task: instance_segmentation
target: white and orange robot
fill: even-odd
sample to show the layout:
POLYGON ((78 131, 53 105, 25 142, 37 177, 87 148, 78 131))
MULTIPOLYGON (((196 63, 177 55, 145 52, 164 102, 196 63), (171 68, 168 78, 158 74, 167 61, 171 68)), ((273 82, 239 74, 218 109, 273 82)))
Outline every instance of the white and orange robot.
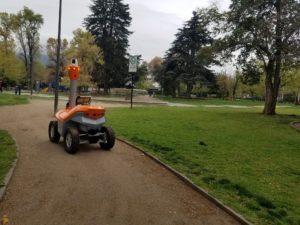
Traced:
POLYGON ((69 102, 66 109, 61 110, 55 114, 57 119, 58 120, 50 122, 48 132, 50 141, 55 143, 59 142, 61 136, 64 136, 64 147, 67 152, 73 154, 77 152, 80 144, 91 143, 99 143, 102 149, 109 150, 114 146, 115 140, 115 134, 112 128, 104 126, 105 120, 105 109, 101 107, 90 105, 91 100, 90 96, 76 96, 76 91, 77 89, 76 82, 79 76, 80 68, 76 59, 72 59, 72 63, 68 68, 68 72, 70 80, 70 93, 69 102))

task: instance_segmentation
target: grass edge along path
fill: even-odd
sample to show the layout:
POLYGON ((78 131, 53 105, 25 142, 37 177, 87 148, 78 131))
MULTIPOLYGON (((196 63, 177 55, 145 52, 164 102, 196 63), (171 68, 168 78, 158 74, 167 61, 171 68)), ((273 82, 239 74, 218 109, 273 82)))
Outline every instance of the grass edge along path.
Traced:
POLYGON ((116 131, 118 137, 125 139, 136 145, 141 147, 179 172, 184 174, 195 183, 255 224, 300 224, 299 212, 300 208, 300 138, 299 134, 289 126, 289 121, 300 120, 299 111, 291 108, 279 110, 285 114, 298 114, 297 118, 284 115, 269 117, 263 116, 258 109, 219 109, 191 108, 187 109, 163 107, 152 107, 150 108, 136 108, 132 110, 123 108, 108 109, 106 116, 108 122, 116 131))
POLYGON ((12 166, 17 156, 17 147, 15 142, 11 135, 6 131, 2 130, 0 130, 0 188, 1 188, 5 185, 4 182, 5 178, 12 166))
POLYGON ((10 105, 27 104, 29 103, 29 97, 27 96, 23 96, 2 93, 0 93, 0 106, 10 105))
MULTIPOLYGON (((176 103, 194 105, 198 106, 209 105, 217 105, 217 106, 221 105, 240 106, 263 106, 265 102, 261 101, 245 99, 228 100, 217 98, 205 98, 201 99, 197 98, 193 98, 189 99, 185 98, 173 98, 169 96, 163 96, 159 95, 154 98, 156 98, 163 101, 171 103, 176 103)), ((278 106, 295 106, 294 104, 290 103, 277 103, 278 106)))

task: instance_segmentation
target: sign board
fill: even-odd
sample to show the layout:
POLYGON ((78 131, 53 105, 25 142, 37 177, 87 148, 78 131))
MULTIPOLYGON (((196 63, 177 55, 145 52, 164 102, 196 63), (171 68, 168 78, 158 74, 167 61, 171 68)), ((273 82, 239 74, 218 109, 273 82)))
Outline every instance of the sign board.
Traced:
POLYGON ((138 59, 137 61, 137 56, 129 56, 129 71, 130 73, 134 73, 137 72, 137 63, 138 59))

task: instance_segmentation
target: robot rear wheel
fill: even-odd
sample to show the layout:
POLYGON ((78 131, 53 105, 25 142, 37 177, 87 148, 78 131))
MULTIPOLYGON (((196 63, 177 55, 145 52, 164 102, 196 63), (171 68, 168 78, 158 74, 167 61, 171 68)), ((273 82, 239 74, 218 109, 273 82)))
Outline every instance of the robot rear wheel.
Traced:
POLYGON ((59 143, 60 137, 60 135, 58 131, 58 122, 56 121, 50 121, 48 131, 49 138, 51 142, 55 143, 59 143))

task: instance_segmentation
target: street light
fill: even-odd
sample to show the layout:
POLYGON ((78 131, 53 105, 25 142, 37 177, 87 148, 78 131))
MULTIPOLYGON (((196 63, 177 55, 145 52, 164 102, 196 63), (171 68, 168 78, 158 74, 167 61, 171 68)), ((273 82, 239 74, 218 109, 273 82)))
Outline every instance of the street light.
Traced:
POLYGON ((54 110, 54 115, 57 111, 58 105, 58 99, 59 81, 59 74, 60 60, 60 56, 61 38, 61 18, 62 0, 59 0, 59 14, 58 31, 58 35, 57 52, 57 57, 56 74, 56 79, 55 84, 56 82, 55 93, 54 110))

